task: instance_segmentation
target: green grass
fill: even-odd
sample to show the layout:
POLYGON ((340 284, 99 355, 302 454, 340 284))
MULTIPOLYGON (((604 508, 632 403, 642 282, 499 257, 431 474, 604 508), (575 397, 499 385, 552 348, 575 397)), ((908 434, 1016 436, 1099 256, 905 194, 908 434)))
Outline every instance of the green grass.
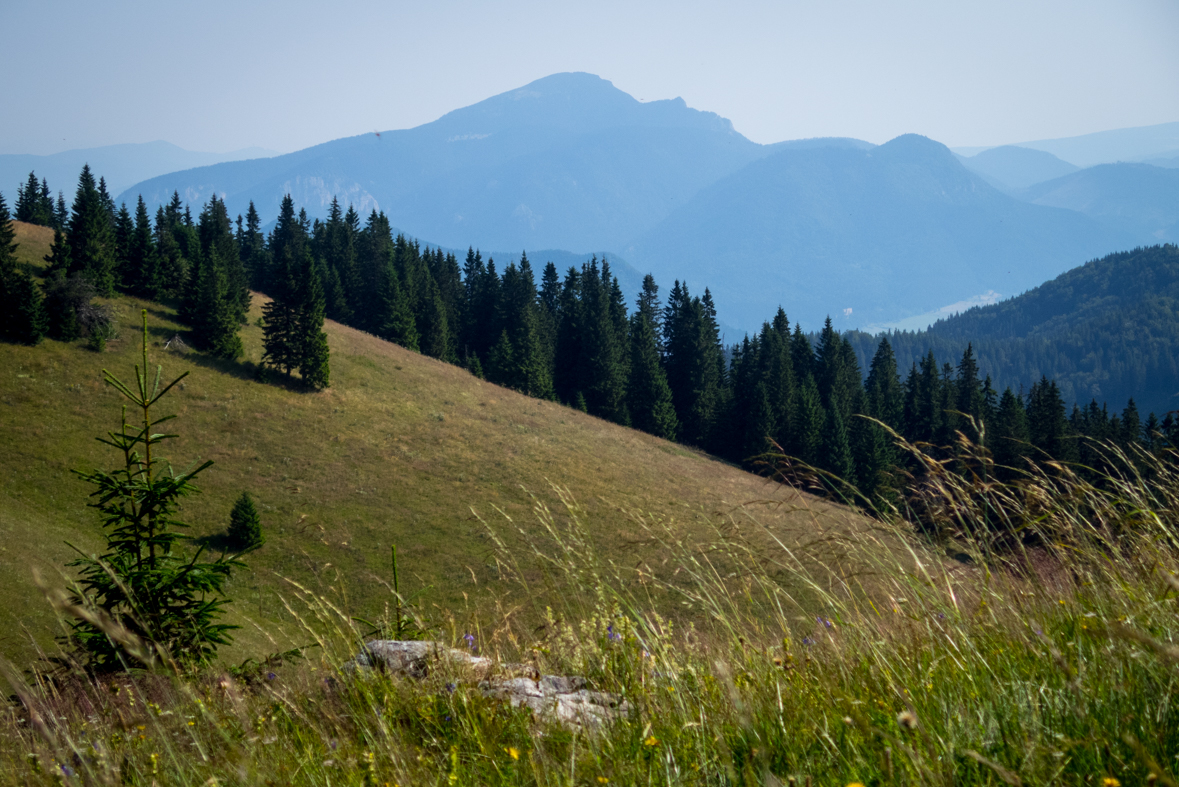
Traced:
MULTIPOLYGON (((992 557, 971 567, 926 560, 918 547, 905 559, 882 542, 903 532, 862 540, 848 557, 872 571, 872 593, 860 592, 860 576, 830 588, 783 547, 768 549, 732 532, 715 532, 706 549, 680 541, 676 529, 655 517, 635 517, 635 527, 658 544, 677 571, 664 578, 629 571, 595 550, 591 533, 595 522, 571 502, 554 512, 538 505, 530 552, 498 551, 508 582, 521 585, 547 621, 537 629, 508 614, 486 619, 476 639, 484 654, 532 662, 541 672, 586 675, 596 688, 623 693, 633 709, 628 718, 598 731, 576 732, 483 697, 467 675, 442 666, 422 681, 339 671, 356 647, 355 628, 328 597, 293 588, 289 615, 318 646, 301 662, 264 668, 244 680, 213 672, 185 678, 160 674, 34 684, 0 734, 0 778, 14 784, 60 784, 63 766, 96 784, 564 785, 568 784, 825 785, 1173 784, 1179 758, 1179 727, 1173 702, 1179 682, 1176 534, 1179 474, 1162 465, 1154 488, 1131 482, 1108 492, 1059 475, 1032 479, 1024 507, 1007 513, 1033 528, 1051 500, 1051 526, 1071 529, 1061 547, 999 553, 961 498, 994 499, 1001 490, 935 476, 924 494, 962 528, 955 535, 969 550, 992 557), (811 584, 823 614, 811 617, 791 602, 792 588, 811 584), (689 625, 670 622, 664 611, 673 598, 698 612, 689 625), (583 593, 558 593, 530 576, 541 570, 583 593)), ((466 630, 460 626, 439 633, 455 643, 466 630)))
POLYGON ((340 326, 328 325, 334 386, 313 395, 257 380, 260 329, 245 329, 246 359, 230 364, 161 348, 183 330, 168 307, 117 299, 121 335, 101 354, 51 341, 34 348, 0 346, 0 478, 0 567, 8 580, 0 587, 1 671, 19 697, 0 719, 0 784, 270 785, 933 784, 1172 784, 1179 767, 1179 732, 1173 698, 1179 688, 1179 476, 1172 461, 1139 458, 1148 475, 1128 472, 1098 488, 1062 468, 1031 475, 1019 490, 958 478, 931 461, 915 507, 939 545, 913 536, 917 523, 900 514, 887 524, 785 489, 673 444, 478 381, 466 373, 340 326), (221 662, 198 674, 142 673, 98 679, 34 668, 37 652, 60 657, 51 640, 62 625, 32 579, 38 568, 49 591, 65 585, 66 539, 86 548, 98 547, 97 525, 70 470, 115 463, 93 437, 118 423, 118 397, 100 383, 102 367, 129 378, 140 336, 135 327, 140 306, 148 307, 151 352, 169 374, 194 372, 162 409, 180 414, 170 455, 181 466, 211 457, 217 462, 184 512, 198 536, 218 533, 243 488, 258 499, 269 541, 230 588, 240 639, 221 662), (422 681, 341 671, 367 629, 352 616, 387 620, 391 603, 387 554, 397 544, 403 591, 414 596, 435 637, 457 644, 470 632, 483 653, 552 673, 585 675, 595 688, 625 694, 631 717, 597 732, 575 732, 481 696, 471 676, 440 667, 422 681), (302 656, 231 671, 228 665, 302 645, 302 656), (1036 548, 1012 548, 1011 529, 1042 535, 1036 548), (941 558, 947 549, 974 556, 967 564, 941 558))
MULTIPOLYGON (((756 476, 665 441, 480 381, 461 369, 418 355, 349 328, 328 323, 333 387, 315 395, 258 380, 261 339, 259 298, 242 333, 247 356, 234 364, 162 348, 172 337, 188 335, 169 307, 121 297, 112 301, 121 333, 102 354, 49 340, 35 347, 0 345, 0 518, 0 569, 8 579, 0 588, 0 654, 24 664, 54 631, 49 607, 34 583, 34 568, 51 587, 65 584, 59 569, 72 556, 66 540, 87 551, 100 546, 97 516, 85 506, 88 490, 69 470, 111 466, 119 458, 93 438, 118 425, 121 400, 102 380, 103 367, 128 380, 139 355, 139 309, 147 307, 151 357, 169 377, 191 369, 185 384, 161 402, 160 412, 179 414, 170 426, 182 436, 166 445, 164 455, 179 467, 210 458, 217 463, 199 479, 203 493, 186 503, 183 515, 196 537, 216 535, 226 527, 232 504, 244 489, 257 499, 267 542, 231 584, 234 622, 244 625, 226 658, 240 660, 274 648, 261 632, 286 625, 280 595, 287 577, 320 590, 348 587, 347 611, 364 618, 379 615, 388 603, 389 548, 398 546, 403 583, 434 619, 452 615, 476 619, 518 591, 499 582, 493 545, 476 516, 510 515, 531 531, 531 492, 553 500, 550 484, 566 486, 594 519, 594 541, 603 553, 634 565, 663 558, 636 530, 624 510, 645 510, 676 521, 685 538, 698 538, 719 520, 745 521, 749 502, 768 498, 782 507, 759 514, 781 538, 796 544, 865 532, 871 523, 838 506, 776 488, 756 476)), ((23 240, 42 230, 23 225, 23 240)))

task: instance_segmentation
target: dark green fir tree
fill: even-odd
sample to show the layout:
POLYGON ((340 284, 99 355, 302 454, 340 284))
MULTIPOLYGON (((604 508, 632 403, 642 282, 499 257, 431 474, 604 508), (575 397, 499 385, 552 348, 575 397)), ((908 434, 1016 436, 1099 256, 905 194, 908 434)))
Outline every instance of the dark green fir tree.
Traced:
POLYGON ((0 193, 0 340, 28 344, 37 344, 49 329, 41 292, 29 274, 18 266, 14 255, 17 245, 14 241, 15 234, 4 197, 0 193))
POLYGON ((259 547, 264 543, 259 513, 251 496, 247 492, 243 492, 232 508, 230 516, 230 523, 226 532, 226 539, 231 549, 239 553, 259 547))

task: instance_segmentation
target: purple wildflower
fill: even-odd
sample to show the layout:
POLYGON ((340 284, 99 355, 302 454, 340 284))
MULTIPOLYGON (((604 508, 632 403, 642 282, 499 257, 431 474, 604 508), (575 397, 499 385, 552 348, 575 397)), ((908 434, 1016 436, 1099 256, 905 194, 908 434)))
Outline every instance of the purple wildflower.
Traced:
POLYGON ((833 624, 831 620, 823 616, 817 616, 816 618, 817 622, 821 624, 827 628, 832 628, 833 624))
POLYGON ((807 646, 813 645, 816 641, 808 636, 803 636, 802 643, 807 646))
POLYGON ((445 684, 445 688, 448 693, 453 693, 457 688, 455 683, 449 683, 449 682, 445 684))
POLYGON ((470 650, 474 651, 476 648, 476 640, 474 635, 470 633, 466 633, 463 638, 466 642, 470 650))
POLYGON ((614 632, 612 624, 607 626, 607 631, 608 639, 613 641, 617 641, 622 639, 621 635, 615 632, 614 632))
POLYGON ((276 673, 272 672, 268 672, 266 676, 267 679, 272 681, 276 679, 277 677, 276 673))

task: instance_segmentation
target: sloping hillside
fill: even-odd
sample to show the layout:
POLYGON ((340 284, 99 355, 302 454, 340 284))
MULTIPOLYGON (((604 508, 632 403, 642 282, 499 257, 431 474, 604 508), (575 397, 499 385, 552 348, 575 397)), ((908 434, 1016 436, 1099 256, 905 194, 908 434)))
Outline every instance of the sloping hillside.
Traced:
MULTIPOLYGON (((516 527, 538 538, 530 492, 561 514, 550 483, 564 486, 586 509, 585 521, 603 555, 630 566, 661 560, 623 508, 674 521, 685 539, 699 536, 716 520, 748 521, 744 503, 770 498, 789 504, 775 509, 756 508, 756 515, 791 543, 821 543, 833 530, 853 535, 866 525, 837 506, 768 486, 764 480, 674 444, 480 381, 464 371, 330 322, 327 327, 332 356, 332 388, 312 395, 256 380, 261 328, 243 329, 248 359, 235 363, 212 362, 200 354, 165 351, 160 345, 183 331, 168 308, 148 303, 151 352, 170 376, 191 369, 192 373, 163 409, 181 416, 172 424, 181 436, 164 453, 180 467, 211 457, 216 463, 201 479, 203 494, 190 500, 183 512, 198 537, 223 531, 231 505, 243 489, 259 500, 269 541, 232 586, 238 620, 261 618, 269 628, 281 617, 276 592, 290 593, 283 576, 346 595, 335 598, 355 615, 376 616, 386 605, 389 546, 399 547, 403 591, 426 590, 422 599, 435 615, 478 611, 464 594, 490 605, 499 596, 491 544, 471 508, 498 525, 511 542, 526 550, 516 527), (506 524, 496 507, 513 518, 506 524)), ((128 379, 137 357, 139 301, 115 299, 121 335, 103 355, 49 340, 36 347, 0 346, 0 478, 0 570, 8 578, 0 592, 0 653, 26 652, 30 635, 43 642, 51 631, 45 605, 32 583, 32 568, 60 584, 56 571, 70 556, 67 540, 86 550, 99 546, 97 521, 85 504, 86 487, 68 471, 116 464, 116 457, 93 438, 118 425, 120 399, 100 379, 104 367, 128 379)), ((240 634, 255 655, 269 647, 251 627, 240 634)))

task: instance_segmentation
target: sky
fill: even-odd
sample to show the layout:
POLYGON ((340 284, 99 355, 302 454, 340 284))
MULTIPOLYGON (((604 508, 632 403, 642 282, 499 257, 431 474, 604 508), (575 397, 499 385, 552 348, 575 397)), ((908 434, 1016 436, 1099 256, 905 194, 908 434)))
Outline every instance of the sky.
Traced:
POLYGON ((189 150, 220 152, 259 146, 284 153, 344 136, 417 126, 450 111, 563 70, 595 73, 642 101, 683 97, 689 106, 726 116, 742 134, 760 143, 819 136, 850 136, 877 143, 914 131, 952 146, 996 145, 1179 120, 1179 8, 1177 0, 922 2, 695 2, 691 0, 567 2, 556 0, 509 2, 241 2, 1 0, 0 70, 6 75, 0 153, 45 153, 119 143, 166 140, 189 150))

